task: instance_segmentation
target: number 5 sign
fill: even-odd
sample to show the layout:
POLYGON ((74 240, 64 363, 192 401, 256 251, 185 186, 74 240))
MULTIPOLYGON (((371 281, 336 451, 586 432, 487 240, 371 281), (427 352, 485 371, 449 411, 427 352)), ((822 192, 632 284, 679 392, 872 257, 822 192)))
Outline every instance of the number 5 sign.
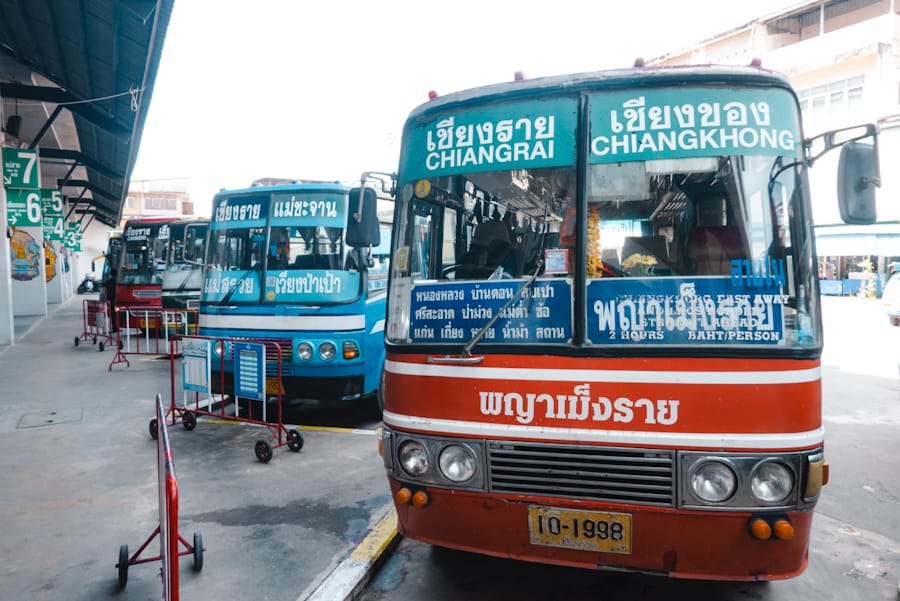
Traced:
POLYGON ((40 175, 37 149, 24 149, 4 147, 2 151, 2 175, 4 187, 22 189, 40 189, 40 175))

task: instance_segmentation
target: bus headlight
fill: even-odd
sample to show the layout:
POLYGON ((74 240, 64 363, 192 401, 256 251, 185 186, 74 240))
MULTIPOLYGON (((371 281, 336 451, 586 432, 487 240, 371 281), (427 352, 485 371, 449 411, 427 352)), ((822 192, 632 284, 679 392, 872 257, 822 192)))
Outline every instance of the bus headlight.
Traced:
POLYGON ((423 475, 428 471, 429 465, 429 460, 427 450, 420 442, 413 440, 407 440, 398 448, 398 458, 403 470, 412 476, 419 477, 423 475))
POLYGON ((448 445, 441 452, 439 458, 439 466, 442 474, 449 480, 455 482, 464 482, 472 478, 475 472, 476 462, 475 457, 472 451, 464 446, 460 445, 448 445))
POLYGON ((751 476, 750 483, 751 492, 756 499, 764 503, 778 503, 790 495, 794 486, 794 477, 792 471, 784 464, 774 461, 764 461, 756 466, 751 476))
POLYGON ((336 346, 331 342, 327 342, 320 343, 319 349, 319 353, 322 359, 326 360, 330 360, 334 358, 336 354, 336 346))
POLYGON ((298 358, 302 360, 307 360, 311 358, 313 353, 313 349, 312 345, 308 342, 303 342, 298 345, 296 353, 298 358))
POLYGON ((727 500, 734 494, 737 484, 737 477, 734 471, 726 464, 720 461, 706 461, 696 465, 690 476, 690 486, 693 493, 697 498, 709 503, 719 503, 727 500))
POLYGON ((216 356, 220 357, 224 354, 225 348, 225 343, 221 340, 217 340, 213 346, 213 351, 216 356))

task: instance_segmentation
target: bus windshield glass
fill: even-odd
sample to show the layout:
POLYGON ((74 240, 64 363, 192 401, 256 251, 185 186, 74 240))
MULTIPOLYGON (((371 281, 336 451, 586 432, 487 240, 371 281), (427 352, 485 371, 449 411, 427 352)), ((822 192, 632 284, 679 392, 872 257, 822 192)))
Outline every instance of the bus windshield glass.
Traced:
POLYGON ((360 271, 352 261, 347 261, 348 251, 344 241, 348 201, 348 191, 342 189, 331 192, 305 192, 283 191, 274 188, 264 193, 252 190, 236 192, 218 196, 214 202, 203 295, 203 302, 220 303, 257 303, 326 304, 351 302, 360 297, 362 281, 360 271))
POLYGON ((428 120, 411 121, 406 134, 410 143, 403 152, 393 278, 387 336, 395 344, 464 344, 480 336, 480 348, 503 344, 654 348, 690 347, 790 349, 819 347, 818 312, 811 227, 805 195, 802 146, 796 106, 789 91, 686 87, 597 92, 586 96, 590 109, 589 134, 578 136, 578 97, 486 105, 483 110, 469 107, 428 120))
POLYGON ((169 225, 165 223, 150 223, 144 222, 125 225, 121 250, 120 268, 117 278, 117 284, 137 286, 152 285, 161 286, 165 269, 168 244, 169 240, 169 225))

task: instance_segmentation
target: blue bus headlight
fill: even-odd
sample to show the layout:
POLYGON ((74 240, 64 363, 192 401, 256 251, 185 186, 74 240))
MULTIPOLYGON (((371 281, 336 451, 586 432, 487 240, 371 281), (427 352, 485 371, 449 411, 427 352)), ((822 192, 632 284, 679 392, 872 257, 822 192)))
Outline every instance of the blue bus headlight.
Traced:
POLYGON ((320 343, 319 349, 319 353, 322 359, 326 360, 330 360, 334 358, 336 354, 336 349, 335 345, 331 342, 326 342, 320 343))
POLYGON ((728 500, 734 493, 737 486, 737 477, 732 468, 720 461, 706 461, 697 464, 694 468, 689 479, 691 490, 697 498, 709 503, 718 503, 728 500))
POLYGON ((220 357, 224 354, 225 350, 225 343, 221 340, 217 340, 213 346, 213 351, 216 356, 220 357))
POLYGON ((429 465, 429 460, 427 451, 423 444, 414 440, 407 440, 398 448, 398 458, 403 470, 412 476, 419 477, 423 475, 428 471, 429 465))
POLYGON ((790 495, 794 486, 794 477, 792 471, 784 464, 774 461, 763 461, 754 468, 750 481, 751 492, 756 499, 764 503, 777 503, 782 501, 790 495))
POLYGON ((473 452, 465 446, 453 444, 447 446, 441 451, 438 464, 443 475, 449 480, 455 482, 464 482, 472 478, 475 472, 476 464, 476 460, 473 452))
POLYGON ((296 353, 298 358, 302 360, 307 360, 311 358, 313 353, 313 349, 312 345, 308 342, 303 342, 298 345, 296 353))

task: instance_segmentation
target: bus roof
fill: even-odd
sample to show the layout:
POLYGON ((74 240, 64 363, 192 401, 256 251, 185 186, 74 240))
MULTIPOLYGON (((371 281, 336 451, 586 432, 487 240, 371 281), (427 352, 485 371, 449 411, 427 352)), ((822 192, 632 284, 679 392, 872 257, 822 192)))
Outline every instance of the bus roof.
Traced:
POLYGON ((281 184, 270 186, 253 186, 248 188, 234 189, 223 189, 216 193, 214 199, 223 196, 252 195, 250 194, 302 191, 307 192, 324 191, 335 192, 333 191, 349 192, 350 186, 336 182, 332 183, 320 182, 322 183, 309 183, 281 184))
POLYGON ((793 91, 789 81, 783 74, 756 66, 693 65, 689 66, 639 67, 551 76, 488 85, 452 93, 426 102, 412 110, 407 120, 407 125, 422 117, 452 106, 463 106, 475 102, 510 100, 523 97, 534 97, 553 92, 568 91, 575 92, 672 85, 699 84, 733 84, 779 87, 793 91))

